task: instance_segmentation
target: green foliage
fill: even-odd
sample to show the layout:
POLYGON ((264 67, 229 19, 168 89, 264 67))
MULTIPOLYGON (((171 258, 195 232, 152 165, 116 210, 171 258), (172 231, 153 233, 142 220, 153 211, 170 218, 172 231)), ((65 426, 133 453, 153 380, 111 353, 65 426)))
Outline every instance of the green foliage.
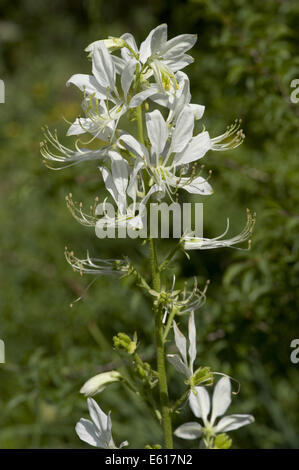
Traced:
MULTIPOLYGON (((0 366, 0 447, 82 447, 73 430, 79 417, 87 416, 86 401, 78 392, 83 383, 92 376, 111 368, 127 367, 127 362, 112 348, 112 337, 123 330, 131 337, 138 329, 138 343, 152 344, 153 320, 149 302, 144 301, 133 279, 124 279, 121 283, 102 278, 85 293, 88 279, 71 272, 62 255, 66 244, 83 257, 88 249, 91 255, 112 259, 125 253, 142 265, 144 251, 132 240, 97 240, 93 232, 78 226, 65 207, 64 196, 70 192, 88 204, 97 193, 101 198, 98 171, 95 164, 52 174, 40 164, 38 143, 41 138, 41 126, 47 124, 63 136, 66 129, 61 120, 62 115, 71 122, 80 112, 80 99, 76 90, 65 88, 65 82, 74 72, 90 70, 82 49, 93 40, 130 31, 142 39, 145 32, 163 21, 169 23, 170 37, 185 32, 199 33, 198 43, 192 52, 197 61, 188 70, 192 87, 193 101, 207 106, 203 121, 216 135, 237 117, 242 117, 246 140, 238 150, 225 153, 209 153, 204 160, 206 167, 213 170, 211 181, 216 194, 204 200, 205 236, 216 236, 224 230, 226 217, 230 217, 232 234, 239 232, 244 223, 246 206, 257 212, 257 221, 250 251, 223 250, 191 253, 191 266, 181 258, 172 264, 173 271, 186 279, 198 275, 202 284, 211 279, 206 305, 196 314, 200 363, 229 374, 241 383, 237 411, 254 414, 256 423, 232 434, 234 447, 257 448, 298 447, 299 413, 297 403, 298 367, 290 362, 290 341, 298 336, 299 247, 298 178, 299 164, 297 143, 299 106, 290 102, 290 82, 299 75, 298 35, 299 5, 291 0, 279 1, 209 0, 129 2, 124 10, 122 1, 46 2, 29 0, 14 2, 4 0, 1 7, 6 14, 0 25, 1 77, 6 83, 6 104, 0 104, 1 166, 1 315, 0 338, 5 339, 7 364, 0 366), (84 300, 69 307, 74 299, 83 295, 84 300), (143 335, 139 334, 138 325, 142 325, 143 335)), ((146 407, 117 383, 99 395, 101 406, 107 413, 111 408, 116 441, 127 439, 139 446, 160 440, 159 426, 146 407)), ((184 392, 184 386, 169 365, 174 400, 184 392)), ((153 368, 153 347, 142 348, 141 360, 153 368)), ((191 417, 187 407, 183 407, 174 426, 191 417)), ((231 443, 218 435, 217 448, 231 443)), ((177 440, 177 446, 190 446, 189 442, 177 440)))

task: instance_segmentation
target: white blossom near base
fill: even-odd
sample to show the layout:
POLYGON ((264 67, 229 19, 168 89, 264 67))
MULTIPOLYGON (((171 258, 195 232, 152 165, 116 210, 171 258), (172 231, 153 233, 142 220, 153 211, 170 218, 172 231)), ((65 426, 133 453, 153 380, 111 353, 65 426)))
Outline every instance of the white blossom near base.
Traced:
POLYGON ((202 420, 203 424, 196 422, 189 422, 182 425, 177 428, 174 433, 178 437, 185 439, 196 439, 202 437, 216 437, 217 434, 224 433, 234 430, 254 422, 254 416, 247 414, 235 414, 226 416, 222 418, 216 424, 216 419, 224 414, 231 403, 231 384, 228 377, 222 377, 217 383, 214 390, 212 401, 212 408, 211 406, 209 394, 205 387, 195 387, 195 393, 191 390, 189 397, 189 404, 194 415, 202 420))
POLYGON ((88 397, 87 402, 91 419, 91 421, 82 417, 76 425, 76 432, 80 439, 92 446, 101 448, 106 449, 116 449, 121 448, 128 445, 127 441, 122 442, 119 447, 116 446, 112 437, 112 425, 110 415, 110 411, 107 416, 101 409, 94 399, 88 397))

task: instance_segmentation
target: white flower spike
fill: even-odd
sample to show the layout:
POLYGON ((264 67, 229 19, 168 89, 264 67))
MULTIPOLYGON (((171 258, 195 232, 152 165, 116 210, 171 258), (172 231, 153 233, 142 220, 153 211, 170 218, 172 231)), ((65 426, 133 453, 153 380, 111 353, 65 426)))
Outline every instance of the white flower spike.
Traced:
MULTIPOLYGON (((106 449, 117 449, 117 448, 113 440, 111 431, 112 427, 110 413, 107 415, 103 412, 97 403, 92 398, 88 398, 87 400, 91 421, 83 418, 82 417, 76 425, 76 432, 80 439, 92 446, 101 448, 106 449)), ((119 448, 121 448, 128 445, 128 441, 125 441, 120 444, 119 448)))

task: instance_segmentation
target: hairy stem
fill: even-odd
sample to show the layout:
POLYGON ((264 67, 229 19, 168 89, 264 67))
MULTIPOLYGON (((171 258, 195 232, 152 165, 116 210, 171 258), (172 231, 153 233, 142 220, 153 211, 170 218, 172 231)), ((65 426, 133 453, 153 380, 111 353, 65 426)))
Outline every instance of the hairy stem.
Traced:
MULTIPOLYGON (((155 309, 155 331, 157 354, 157 368, 159 379, 160 400, 162 417, 162 423, 164 435, 164 439, 165 447, 169 449, 173 449, 171 414, 169 404, 167 381, 165 363, 165 352, 163 334, 163 323, 162 325, 163 314, 162 307, 158 304, 155 309)), ((160 274, 157 259, 155 239, 150 239, 151 259, 152 276, 154 289, 158 292, 160 291, 160 274)))

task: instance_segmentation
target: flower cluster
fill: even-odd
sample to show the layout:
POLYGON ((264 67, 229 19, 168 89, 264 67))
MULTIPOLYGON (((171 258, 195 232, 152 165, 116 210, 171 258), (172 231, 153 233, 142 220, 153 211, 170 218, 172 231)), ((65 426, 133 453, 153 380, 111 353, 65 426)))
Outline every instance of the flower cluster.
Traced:
MULTIPOLYGON (((92 74, 75 74, 67 81, 67 85, 74 85, 83 93, 82 104, 83 116, 77 118, 69 127, 67 136, 77 136, 74 150, 61 143, 56 132, 45 129, 41 152, 47 167, 57 170, 95 160, 98 166, 97 172, 113 202, 113 211, 105 199, 100 203, 97 196, 87 212, 82 203, 75 202, 71 193, 66 196, 66 204, 75 219, 85 226, 92 227, 99 238, 103 238, 103 231, 128 229, 135 234, 144 228, 147 207, 151 200, 166 200, 172 203, 177 200, 180 191, 195 195, 207 196, 213 193, 208 177, 204 177, 201 161, 209 151, 224 151, 238 147, 245 138, 238 119, 220 135, 213 138, 202 124, 200 132, 195 122, 202 119, 205 110, 204 106, 192 103, 188 76, 181 70, 194 61, 188 52, 196 42, 196 35, 184 34, 168 40, 167 25, 163 24, 152 30, 139 47, 130 33, 93 42, 86 49, 92 64, 92 74), (137 136, 132 134, 132 122, 137 124, 137 136), (82 140, 82 134, 88 134, 87 141, 82 140)), ((184 439, 201 438, 202 446, 208 448, 228 448, 232 444, 227 432, 253 422, 252 415, 231 415, 216 421, 218 417, 223 415, 231 402, 231 385, 228 377, 221 378, 215 386, 211 408, 209 395, 205 387, 213 385, 215 373, 208 367, 195 367, 197 353, 194 311, 204 303, 207 286, 201 292, 195 283, 193 289, 176 289, 174 275, 172 288, 168 291, 160 277, 178 249, 187 250, 233 247, 250 239, 256 217, 247 209, 247 222, 241 233, 228 239, 224 238, 229 228, 229 222, 224 233, 216 238, 195 237, 194 233, 184 233, 176 247, 159 265, 154 238, 148 237, 150 248, 151 282, 137 270, 129 260, 91 258, 88 253, 86 259, 80 259, 66 248, 64 256, 75 272, 96 276, 109 275, 120 277, 134 275, 138 283, 153 300, 153 312, 155 316, 155 336, 157 348, 157 371, 138 354, 137 332, 132 339, 124 333, 119 333, 113 337, 114 348, 134 363, 131 375, 112 370, 95 375, 84 384, 80 391, 86 396, 91 420, 81 419, 76 426, 78 436, 90 445, 107 449, 117 449, 112 437, 110 413, 106 415, 91 396, 101 393, 106 387, 117 382, 126 386, 148 404, 163 427, 165 446, 172 449, 172 413, 179 412, 180 405, 188 400, 194 415, 202 420, 202 424, 191 422, 178 427, 174 435, 184 439), (165 362, 165 357, 184 378, 185 392, 171 406, 169 401, 165 362), (184 336, 175 319, 189 314, 188 339, 184 336), (167 336, 173 330, 177 353, 166 354, 167 336), (160 390, 160 408, 152 391, 157 385, 160 390)), ((128 445, 126 440, 120 447, 128 445)))
MULTIPOLYGON (((93 42, 86 49, 92 61, 92 74, 75 74, 68 80, 67 85, 75 85, 83 94, 82 108, 84 116, 76 119, 68 129, 68 135, 78 135, 74 151, 60 143, 56 132, 45 131, 45 139, 41 146, 41 152, 47 165, 54 169, 60 169, 95 159, 99 165, 99 172, 106 188, 116 205, 116 210, 111 215, 105 207, 105 202, 95 205, 91 214, 84 213, 81 205, 74 203, 71 197, 67 197, 67 204, 74 216, 85 225, 95 227, 96 234, 101 238, 104 229, 126 227, 136 232, 143 228, 143 217, 147 204, 152 197, 160 200, 167 197, 172 202, 180 190, 204 196, 212 194, 213 190, 208 180, 201 175, 202 169, 199 163, 209 150, 222 151, 235 148, 242 143, 244 136, 238 120, 221 135, 213 138, 204 127, 200 132, 194 134, 195 122, 203 117, 204 106, 191 103, 189 77, 181 70, 194 61, 186 52, 196 43, 196 35, 186 34, 167 40, 167 25, 163 24, 153 29, 138 49, 134 38, 129 32, 118 38, 110 38, 93 42), (137 121, 139 130, 145 126, 147 138, 141 132, 137 138, 126 130, 119 127, 125 115, 137 121), (80 140, 81 133, 92 136, 87 143, 80 140), (166 110, 163 114, 157 109, 149 110, 157 104, 166 110), (85 147, 93 141, 98 143, 98 149, 85 147), (143 123, 142 110, 146 111, 143 123)), ((254 224, 254 216, 249 216, 247 226, 239 235, 227 240, 220 237, 210 239, 194 237, 185 233, 181 244, 184 250, 216 248, 238 244, 249 238, 254 224)))

